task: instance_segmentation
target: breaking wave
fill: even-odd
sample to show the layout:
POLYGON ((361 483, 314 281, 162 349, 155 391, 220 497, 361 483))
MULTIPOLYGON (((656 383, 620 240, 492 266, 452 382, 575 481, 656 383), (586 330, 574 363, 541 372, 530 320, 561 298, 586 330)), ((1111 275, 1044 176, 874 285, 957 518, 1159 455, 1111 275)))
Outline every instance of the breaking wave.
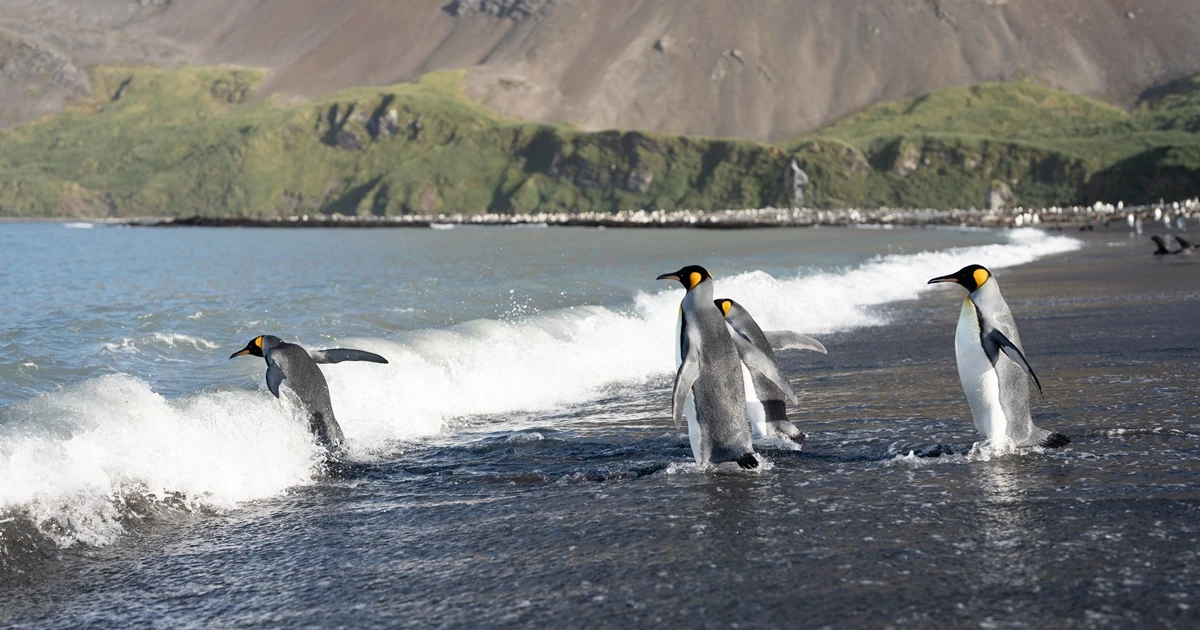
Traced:
MULTIPOLYGON (((133 503, 149 501, 190 509, 226 509, 241 502, 273 496, 318 478, 324 459, 291 400, 271 397, 262 383, 262 363, 237 363, 258 388, 201 392, 168 400, 134 375, 118 374, 95 378, 0 409, 0 557, 4 552, 5 528, 21 522, 57 546, 106 544, 122 533, 133 503)), ((681 290, 664 286, 662 291, 638 294, 625 308, 579 306, 512 321, 478 320, 443 329, 421 330, 391 337, 345 339, 336 344, 381 353, 390 364, 348 363, 324 366, 350 458, 373 459, 395 452, 400 442, 454 431, 467 419, 525 411, 541 411, 586 402, 615 384, 648 383, 673 369, 673 331, 681 290)), ((739 300, 765 328, 820 334, 882 324, 885 317, 874 306, 918 297, 928 279, 976 262, 997 270, 1079 247, 1079 241, 1030 230, 1011 232, 1007 243, 901 255, 880 256, 850 268, 780 278, 756 271, 716 279, 718 296, 739 300)), ((125 352, 147 343, 180 345, 199 350, 213 350, 217 345, 201 337, 173 334, 125 340, 108 351, 125 352)))

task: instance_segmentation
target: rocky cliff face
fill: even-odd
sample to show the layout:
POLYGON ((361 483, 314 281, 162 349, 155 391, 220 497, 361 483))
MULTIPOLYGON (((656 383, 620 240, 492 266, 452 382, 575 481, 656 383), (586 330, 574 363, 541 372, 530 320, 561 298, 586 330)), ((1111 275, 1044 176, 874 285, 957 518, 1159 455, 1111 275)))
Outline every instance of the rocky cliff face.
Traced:
POLYGON ((480 13, 493 16, 518 20, 536 16, 545 9, 553 5, 555 0, 453 0, 442 8, 455 16, 460 17, 480 13))
POLYGON ((69 58, 51 48, 0 31, 0 94, 8 95, 0 98, 0 125, 8 125, 59 110, 69 101, 90 93, 90 85, 86 74, 73 64, 69 58))
POLYGON ((8 126, 59 111, 73 101, 91 94, 92 88, 86 72, 87 68, 101 63, 177 65, 186 61, 187 57, 177 44, 149 32, 132 32, 128 30, 140 20, 156 15, 169 3, 164 0, 90 0, 86 2, 23 0, 0 0, 0 127, 8 126))
MULTIPOLYGON (((1148 89, 1200 71, 1200 3, 1190 0, 762 0, 747 2, 719 0, 369 0, 347 3, 330 0, 226 0, 155 2, 136 0, 0 0, 0 31, 33 43, 77 68, 108 61, 128 64, 231 63, 270 68, 271 74, 258 93, 308 98, 349 86, 395 83, 439 68, 467 68, 471 94, 502 113, 527 120, 572 122, 584 129, 626 128, 775 140, 794 137, 871 103, 920 95, 940 87, 1034 75, 1069 91, 1128 106, 1148 89)), ((79 84, 62 88, 5 90, 0 100, 0 124, 57 108, 79 84)), ((21 56, 8 47, 0 50, 0 66, 21 56)), ((7 86, 19 88, 26 79, 9 79, 7 86)))

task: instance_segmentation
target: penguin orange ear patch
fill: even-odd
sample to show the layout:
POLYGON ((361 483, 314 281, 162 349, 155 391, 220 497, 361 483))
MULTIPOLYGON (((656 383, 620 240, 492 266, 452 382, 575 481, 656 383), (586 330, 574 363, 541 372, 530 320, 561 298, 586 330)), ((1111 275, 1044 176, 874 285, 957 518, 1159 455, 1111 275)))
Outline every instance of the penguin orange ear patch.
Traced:
POLYGON ((703 278, 699 272, 694 272, 694 271, 689 274, 689 289, 693 288, 701 282, 703 278))
POLYGON ((255 346, 261 349, 262 347, 262 336, 261 336, 254 338, 254 342, 255 346))
POLYGON ((724 315, 728 315, 731 308, 731 304, 732 304, 730 300, 721 300, 720 307, 724 315))
POLYGON ((990 275, 987 270, 982 268, 980 269, 976 269, 973 273, 973 278, 977 287, 981 286, 989 279, 990 275))

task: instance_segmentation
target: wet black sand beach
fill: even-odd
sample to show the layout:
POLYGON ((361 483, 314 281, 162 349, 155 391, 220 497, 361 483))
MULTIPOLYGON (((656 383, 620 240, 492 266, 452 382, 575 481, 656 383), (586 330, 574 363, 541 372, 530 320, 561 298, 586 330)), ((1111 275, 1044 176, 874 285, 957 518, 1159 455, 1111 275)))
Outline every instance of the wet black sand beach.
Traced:
POLYGON ((953 334, 962 292, 951 288, 888 307, 893 324, 823 338, 829 357, 786 352, 783 360, 803 400, 796 419, 810 437, 802 453, 771 443, 758 446, 769 463, 762 472, 695 471, 685 437, 669 427, 668 381, 653 389, 616 388, 603 400, 552 416, 512 418, 527 430, 479 433, 477 440, 417 445, 390 463, 354 466, 323 483, 222 515, 181 515, 148 524, 109 548, 63 552, 61 559, 0 586, 0 624, 22 627, 120 627, 140 625, 415 627, 858 627, 1003 627, 1196 626, 1200 617, 1200 393, 1200 256, 1155 258, 1147 240, 1115 232, 1086 232, 1087 248, 996 273, 1046 393, 1034 401, 1035 423, 1073 438, 1068 448, 990 459, 968 454, 977 439, 954 368, 953 334))

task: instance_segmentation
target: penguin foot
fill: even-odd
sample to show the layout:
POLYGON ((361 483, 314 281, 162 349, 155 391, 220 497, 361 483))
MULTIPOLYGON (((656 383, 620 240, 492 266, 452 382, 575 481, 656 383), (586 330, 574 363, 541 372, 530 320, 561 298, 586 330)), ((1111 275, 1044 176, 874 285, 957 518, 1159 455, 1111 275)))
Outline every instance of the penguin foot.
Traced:
POLYGON ((803 432, 799 432, 795 435, 789 437, 797 445, 802 447, 806 443, 807 435, 803 432))
POLYGON ((759 463, 753 452, 747 453, 735 461, 742 469, 754 469, 759 467, 759 463))
POLYGON ((1066 446, 1071 442, 1070 438, 1062 434, 1054 432, 1049 434, 1041 443, 1040 446, 1048 448, 1060 448, 1066 446))

